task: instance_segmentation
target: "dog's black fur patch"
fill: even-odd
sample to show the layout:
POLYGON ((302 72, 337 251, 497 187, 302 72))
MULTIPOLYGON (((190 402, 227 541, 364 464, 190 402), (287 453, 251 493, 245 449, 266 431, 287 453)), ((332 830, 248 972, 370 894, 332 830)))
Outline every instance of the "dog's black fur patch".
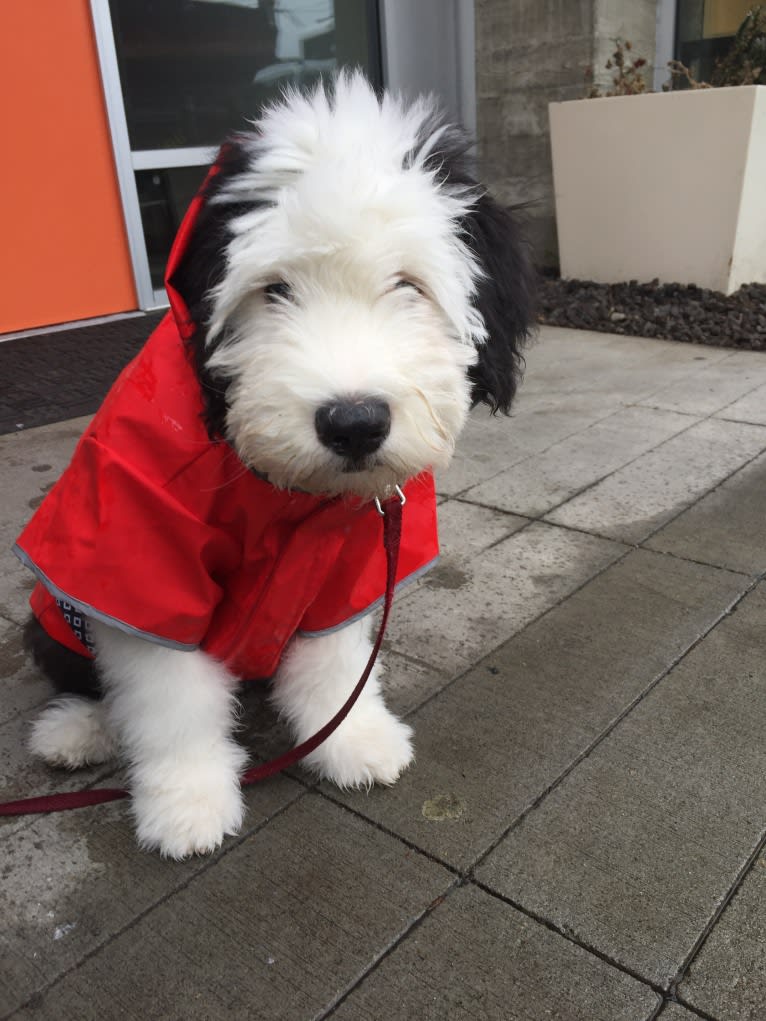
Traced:
POLYGON ((466 241, 486 273, 478 283, 476 304, 484 320, 488 333, 487 342, 480 347, 477 362, 467 370, 472 386, 472 404, 486 403, 494 414, 498 411, 508 414, 523 372, 524 362, 521 347, 528 337, 534 318, 534 304, 535 276, 529 252, 511 213, 485 194, 479 200, 461 224, 466 241))
POLYGON ((504 208, 487 194, 475 179, 470 152, 473 143, 461 129, 448 123, 441 112, 436 112, 423 124, 418 144, 405 160, 405 165, 412 162, 416 153, 436 131, 440 131, 437 144, 423 162, 425 168, 434 172, 438 183, 454 188, 463 188, 480 196, 460 224, 462 239, 473 253, 485 274, 478 284, 475 305, 482 316, 488 332, 487 342, 479 349, 477 362, 469 369, 473 406, 484 402, 493 412, 508 413, 523 372, 524 362, 521 349, 528 336, 535 317, 535 278, 530 249, 522 237, 512 211, 504 208))
POLYGON ((34 616, 30 616, 23 629, 23 644, 25 649, 32 657, 35 664, 52 683, 58 693, 63 694, 78 695, 93 699, 99 699, 103 694, 99 683, 97 670, 94 661, 65 647, 49 636, 42 626, 34 616))
POLYGON ((236 135, 228 139, 221 148, 216 161, 219 170, 208 179, 203 194, 203 204, 181 262, 170 281, 185 301, 195 328, 189 343, 191 347, 204 401, 204 420, 211 440, 221 438, 225 433, 228 381, 219 375, 213 375, 207 367, 209 356, 225 338, 225 333, 218 337, 212 345, 207 344, 206 326, 210 320, 212 309, 211 291, 222 279, 226 270, 226 249, 231 238, 230 225, 232 220, 256 208, 260 204, 254 201, 217 203, 213 200, 237 177, 246 172, 252 158, 242 135, 236 135))

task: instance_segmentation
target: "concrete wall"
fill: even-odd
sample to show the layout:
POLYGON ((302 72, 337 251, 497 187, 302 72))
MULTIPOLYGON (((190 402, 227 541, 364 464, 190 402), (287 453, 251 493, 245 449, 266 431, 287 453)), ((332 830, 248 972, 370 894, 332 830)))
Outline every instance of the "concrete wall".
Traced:
MULTIPOLYGON (((604 65, 614 52, 616 39, 629 40, 633 45, 633 54, 642 56, 653 65, 656 46, 657 16, 657 0, 594 0, 594 37, 593 64, 596 83, 611 87, 612 73, 604 65)), ((650 65, 647 76, 648 87, 652 88, 653 69, 650 65)))
POLYGON ((481 173, 495 195, 506 204, 526 203, 527 232, 541 266, 556 266, 558 261, 547 106, 549 102, 581 98, 585 92, 584 75, 587 66, 602 67, 614 48, 614 38, 629 38, 638 52, 652 60, 655 50, 657 0, 475 0, 476 42, 477 132, 481 173))

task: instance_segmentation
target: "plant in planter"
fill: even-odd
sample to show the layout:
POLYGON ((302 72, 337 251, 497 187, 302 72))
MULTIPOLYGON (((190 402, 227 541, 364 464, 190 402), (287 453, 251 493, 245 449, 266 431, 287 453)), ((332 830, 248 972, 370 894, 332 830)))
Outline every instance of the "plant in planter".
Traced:
MULTIPOLYGON (((654 93, 645 92, 642 70, 646 63, 633 56, 630 45, 621 43, 612 58, 614 88, 605 96, 592 86, 588 99, 549 104, 561 276, 607 283, 636 280, 695 284, 729 294, 748 282, 766 282, 766 87, 756 83, 697 87, 654 93)), ((738 66, 742 81, 761 82, 760 46, 766 47, 766 7, 752 11, 737 34, 738 64, 730 53, 716 68, 723 82, 735 81, 738 66)), ((685 74, 676 66, 676 76, 685 74)))
POLYGON ((647 84, 644 76, 647 63, 645 58, 632 56, 632 45, 630 41, 623 41, 618 39, 615 43, 616 48, 612 56, 607 62, 605 66, 607 70, 614 70, 612 81, 613 85, 612 89, 604 93, 599 86, 593 83, 594 75, 592 67, 586 68, 585 76, 586 82, 589 86, 586 98, 601 98, 605 96, 638 95, 647 92, 647 84))

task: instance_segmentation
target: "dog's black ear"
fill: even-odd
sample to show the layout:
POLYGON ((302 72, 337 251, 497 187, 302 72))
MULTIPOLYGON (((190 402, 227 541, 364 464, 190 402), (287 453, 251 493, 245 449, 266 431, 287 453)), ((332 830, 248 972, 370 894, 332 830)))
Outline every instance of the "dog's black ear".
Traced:
POLYGON ((484 402, 494 414, 500 411, 508 413, 524 367, 521 349, 528 336, 534 320, 536 280, 529 249, 522 236, 511 212, 485 194, 481 196, 462 222, 464 239, 485 274, 478 283, 475 303, 484 321, 488 336, 486 342, 479 348, 478 359, 468 372, 472 387, 473 406, 484 402))
POLYGON ((207 344, 207 330, 212 310, 211 292, 221 281, 227 269, 226 253, 231 237, 231 220, 253 209, 253 202, 215 202, 216 198, 239 176, 247 172, 252 160, 243 136, 234 136, 223 145, 216 160, 217 172, 209 177, 202 193, 202 204, 180 260, 169 281, 184 300, 194 327, 189 343, 202 389, 205 406, 205 421, 210 437, 214 438, 223 434, 227 410, 226 395, 226 381, 212 375, 207 368, 207 360, 222 336, 212 346, 207 344))
POLYGON ((460 223, 462 239, 472 252, 483 272, 474 301, 487 329, 487 340, 479 349, 477 362, 469 369, 473 404, 486 403, 494 413, 499 411, 508 412, 523 370, 522 346, 528 335, 534 319, 536 282, 530 251, 523 239, 513 214, 481 190, 474 177, 471 138, 459 128, 446 122, 442 113, 437 110, 423 124, 415 151, 436 137, 437 141, 423 162, 425 168, 433 171, 440 185, 481 194, 460 223))

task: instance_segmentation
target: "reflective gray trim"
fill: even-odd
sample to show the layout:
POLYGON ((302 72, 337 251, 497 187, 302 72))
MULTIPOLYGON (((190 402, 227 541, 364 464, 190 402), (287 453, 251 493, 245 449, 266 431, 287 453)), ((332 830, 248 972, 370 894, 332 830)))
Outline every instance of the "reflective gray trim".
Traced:
POLYGON ((107 615, 86 603, 77 599, 54 584, 19 545, 15 544, 12 550, 25 567, 31 570, 38 579, 51 594, 57 598, 65 600, 82 613, 91 619, 96 620, 108 626, 114 627, 131 636, 179 651, 195 651, 199 646, 176 642, 138 629, 116 618, 107 615))
MULTIPOLYGON (((337 632, 370 614, 382 606, 385 600, 385 595, 382 595, 367 607, 333 627, 317 631, 308 631, 300 630, 296 633, 303 637, 314 638, 332 634, 337 632)), ((399 581, 395 587, 395 596, 403 588, 413 582, 418 580, 438 562, 439 555, 429 562, 399 581)))

